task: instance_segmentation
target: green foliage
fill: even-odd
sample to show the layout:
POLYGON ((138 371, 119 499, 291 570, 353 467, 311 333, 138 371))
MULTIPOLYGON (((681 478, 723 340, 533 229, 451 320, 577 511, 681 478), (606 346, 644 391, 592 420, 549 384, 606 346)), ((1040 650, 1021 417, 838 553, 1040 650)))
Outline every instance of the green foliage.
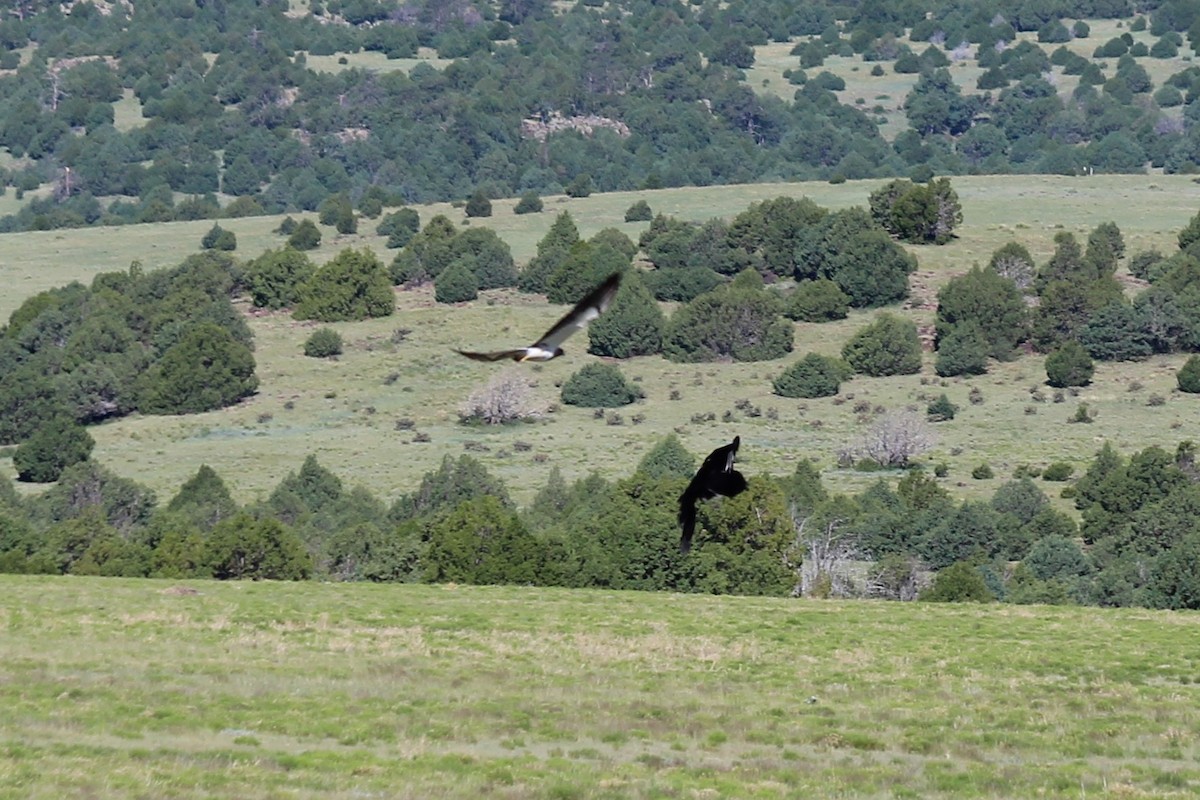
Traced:
POLYGON ((68 416, 60 415, 50 419, 18 446, 12 456, 19 481, 46 483, 58 480, 64 469, 89 457, 95 444, 93 439, 84 428, 68 416))
POLYGON ((201 322, 188 328, 178 341, 170 347, 144 377, 141 385, 139 407, 147 413, 164 414, 196 413, 224 407, 254 393, 258 386, 254 356, 246 345, 238 341, 225 329, 213 323, 201 322))
POLYGON ((253 304, 258 308, 278 309, 291 307, 299 302, 301 288, 314 274, 317 268, 303 252, 289 247, 266 251, 246 265, 246 282, 253 304))
POLYGON ((194 476, 186 481, 166 507, 168 512, 180 514, 205 529, 209 529, 217 523, 234 515, 237 510, 237 506, 224 482, 216 472, 206 464, 202 464, 194 476))
POLYGON ((1088 574, 1090 567, 1086 557, 1074 541, 1061 535, 1051 535, 1037 540, 1022 563, 1040 580, 1065 579, 1076 578, 1088 574))
POLYGON ((572 249, 580 240, 579 233, 569 212, 561 211, 543 238, 538 242, 536 254, 519 274, 518 287, 522 292, 541 293, 546 292, 550 279, 566 261, 572 249))
POLYGON ((422 560, 424 580, 435 582, 458 582, 476 584, 536 584, 544 573, 542 568, 543 556, 537 540, 527 531, 515 512, 494 497, 486 496, 462 502, 447 514, 430 523, 427 533, 428 547, 422 560))
POLYGON ((543 209, 543 202, 536 192, 529 191, 522 194, 518 202, 514 207, 514 214, 521 215, 532 213, 540 213, 543 209))
POLYGON ((485 228, 472 228, 456 235, 449 243, 449 255, 452 261, 465 261, 473 274, 479 290, 514 286, 517 281, 517 275, 510 247, 493 230, 485 228))
POLYGON ((971 477, 976 480, 986 480, 994 477, 994 472, 990 465, 985 462, 973 468, 971 473, 971 477))
POLYGON ((661 349, 665 320, 661 310, 647 288, 638 270, 627 270, 611 307, 602 315, 590 323, 587 330, 589 339, 588 352, 596 355, 619 358, 657 354, 661 349))
POLYGON ((235 250, 237 245, 236 236, 233 231, 221 228, 218 224, 214 223, 213 227, 202 237, 201 244, 202 248, 206 249, 213 249, 225 251, 231 251, 235 250))
POLYGON ((633 222, 648 221, 654 218, 653 212, 647 201, 643 199, 635 202, 624 212, 624 222, 633 222))
POLYGON ((395 303, 388 272, 370 250, 357 251, 347 248, 317 270, 300 289, 300 301, 293 312, 296 319, 310 319, 324 322, 361 320, 372 317, 387 316, 393 314, 395 303))
POLYGON ((729 244, 749 255, 753 264, 781 276, 791 275, 797 267, 796 249, 802 235, 825 216, 826 212, 809 198, 780 197, 753 204, 745 211, 737 215, 730 224, 728 235, 729 244))
POLYGON ((656 444, 643 458, 638 464, 637 471, 651 478, 673 477, 688 480, 694 475, 696 468, 695 458, 682 444, 673 431, 656 444))
POLYGON ((1186 393, 1195 394, 1200 393, 1200 356, 1192 354, 1176 373, 1176 379, 1179 390, 1186 393))
POLYGON ((805 398, 813 398, 831 396, 838 393, 841 382, 850 378, 853 374, 853 369, 842 359, 809 352, 806 356, 779 375, 773 382, 773 389, 776 394, 786 397, 805 398))
POLYGON ((551 303, 575 304, 613 273, 625 271, 630 265, 630 259, 625 253, 608 243, 589 241, 575 243, 564 260, 549 278, 545 288, 547 298, 551 303))
POLYGON ((1046 481, 1059 482, 1068 480, 1074 471, 1074 467, 1068 463, 1059 461, 1049 465, 1042 471, 1042 479, 1046 481))
POLYGON ((627 381, 616 366, 598 362, 594 362, 586 365, 570 377, 563 385, 561 395, 562 402, 572 405, 601 408, 610 408, 630 404, 642 396, 640 389, 627 381))
POLYGON ((321 327, 316 330, 305 340, 303 348, 305 356, 317 358, 325 358, 342 354, 343 344, 341 335, 334 329, 327 327, 321 327))
POLYGON ((1196 569, 1200 561, 1200 534, 1192 532, 1160 556, 1154 564, 1145 594, 1147 604, 1159 608, 1200 610, 1200 572, 1196 569))
POLYGON ((420 229, 420 217, 418 212, 411 208, 402 208, 383 217, 375 229, 378 235, 388 237, 386 247, 390 249, 404 248, 412 239, 420 229))
POLYGON ((842 357, 856 372, 875 377, 917 373, 921 366, 921 347, 915 323, 908 319, 885 312, 878 315, 874 321, 854 334, 842 349, 842 357))
POLYGON ((245 512, 239 512, 232 517, 216 524, 205 541, 203 558, 213 577, 225 580, 304 580, 313 572, 311 559, 298 537, 281 522, 273 518, 257 518, 245 512))
POLYGON ((308 219, 303 219, 296 226, 286 241, 288 247, 300 251, 312 250, 319 246, 321 239, 321 233, 314 222, 308 219))
POLYGON ((951 402, 944 392, 937 398, 929 403, 926 410, 926 415, 929 420, 933 422, 939 422, 953 420, 959 409, 957 405, 951 402))
POLYGON ((942 377, 979 375, 987 372, 988 343, 978 324, 973 320, 968 320, 948 328, 938 344, 935 362, 935 372, 942 377))
POLYGON ((1091 380, 1094 370, 1092 358, 1078 341, 1068 340, 1058 349, 1046 357, 1045 366, 1048 384, 1054 387, 1062 388, 1087 385, 1091 380))
POLYGON ((502 482, 487 472, 486 468, 477 460, 467 455, 462 455, 456 461, 447 455, 436 472, 426 473, 416 491, 411 495, 400 498, 392 509, 391 516, 398 519, 410 519, 450 510, 465 500, 487 496, 499 498, 505 506, 511 506, 507 491, 502 482))
POLYGON ((954 238, 954 230, 962 221, 961 203, 948 178, 940 178, 923 185, 902 179, 893 181, 872 193, 869 199, 872 217, 886 230, 903 241, 919 244, 944 244, 954 238))
POLYGON ((478 280, 465 257, 453 261, 450 265, 443 269, 435 280, 435 300, 440 303, 455 303, 473 300, 478 297, 478 280))
POLYGON ((579 173, 565 188, 565 192, 569 197, 576 198, 586 198, 593 192, 593 182, 591 176, 586 173, 579 173))
POLYGON ((791 319, 803 322, 823 322, 846 318, 851 298, 839 288, 835 282, 826 278, 820 278, 813 280, 802 281, 787 298, 784 314, 791 319))
POLYGON ((1104 306, 1094 312, 1078 332, 1079 342, 1093 358, 1106 361, 1126 361, 1142 359, 1151 354, 1150 336, 1143 321, 1143 315, 1127 302, 1115 302, 1104 306))
POLYGON ((471 196, 465 205, 464 212, 467 217, 490 217, 492 214, 492 205, 490 200, 484 191, 478 188, 471 196))
POLYGON ((927 602, 977 602, 986 603, 995 601, 995 597, 988 588, 978 568, 967 562, 956 562, 939 571, 935 576, 931 586, 920 594, 918 599, 927 602))
MULTIPOLYGON (((663 351, 668 359, 680 362, 700 362, 731 358, 737 361, 757 361, 778 358, 791 351, 794 332, 792 324, 779 316, 779 298, 761 288, 761 278, 757 287, 744 281, 732 283, 697 297, 688 304, 677 309, 668 322, 664 332, 663 351)), ((758 274, 747 270, 741 275, 752 276, 758 274)))
MULTIPOLYGON (((973 323, 985 346, 986 356, 1004 360, 1011 358, 1017 346, 1026 337, 1026 306, 1014 279, 1002 277, 995 269, 974 267, 971 271, 948 281, 938 293, 936 328, 938 351, 942 350, 943 342, 958 326, 973 323)), ((1006 253, 996 252, 992 261, 1016 270, 1015 263, 1024 263, 1022 255, 1014 251, 1006 253)), ((966 374, 961 371, 938 374, 966 374)))

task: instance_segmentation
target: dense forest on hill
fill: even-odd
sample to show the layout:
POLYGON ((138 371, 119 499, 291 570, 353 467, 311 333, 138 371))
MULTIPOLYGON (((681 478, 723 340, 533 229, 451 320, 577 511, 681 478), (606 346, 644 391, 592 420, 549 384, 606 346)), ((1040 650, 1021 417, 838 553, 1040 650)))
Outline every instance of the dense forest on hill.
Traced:
POLYGON ((1200 159, 1196 126, 1200 69, 1186 63, 1200 33, 1200 3, 1186 0, 1132 6, 1127 0, 1003 3, 837 3, 749 0, 738 2, 623 2, 327 0, 293 8, 284 0, 79 0, 69 3, 22 0, 0 14, 0 145, 11 157, 0 176, 10 190, 39 196, 0 224, 6 230, 313 210, 330 195, 343 194, 368 214, 385 205, 454 199, 745 182, 993 172, 1192 171, 1200 159), (846 79, 823 68, 835 56, 860 59, 864 72, 919 75, 902 103, 908 127, 885 140, 874 108, 838 101, 846 79), (772 43, 793 44, 794 64, 784 75, 796 88, 790 99, 759 91, 745 79, 759 49, 772 43), (1093 42, 1087 21, 1123 19, 1121 35, 1093 42), (358 53, 383 53, 396 69, 362 69, 352 62, 358 53), (980 73, 973 85, 959 86, 950 68, 970 64, 980 73), (1057 88, 1067 75, 1076 86, 1069 92, 1057 88))

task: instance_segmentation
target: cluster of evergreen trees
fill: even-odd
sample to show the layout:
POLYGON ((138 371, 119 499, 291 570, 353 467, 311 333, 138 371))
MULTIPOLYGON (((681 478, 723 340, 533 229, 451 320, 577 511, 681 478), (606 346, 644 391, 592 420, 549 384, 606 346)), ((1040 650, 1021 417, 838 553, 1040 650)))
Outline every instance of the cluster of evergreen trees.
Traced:
POLYGON ((17 309, 0 333, 0 373, 6 377, 0 386, 0 444, 20 443, 15 460, 23 480, 53 481, 64 466, 88 456, 91 439, 77 427, 138 411, 155 414, 193 413, 226 406, 254 392, 257 387, 251 332, 230 299, 243 291, 239 264, 223 252, 209 251, 188 258, 176 268, 144 273, 136 263, 128 272, 100 273, 88 288, 77 282, 33 296, 17 309))
POLYGON ((447 458, 416 487, 388 505, 362 488, 348 488, 312 456, 280 483, 265 502, 239 508, 216 473, 204 465, 164 507, 148 490, 88 460, 67 468, 58 484, 39 497, 22 500, 7 480, 0 482, 0 571, 134 576, 502 583, 773 595, 808 593, 911 599, 932 569, 940 572, 925 594, 932 599, 999 599, 1009 601, 1200 608, 1200 577, 1193 568, 1200 549, 1194 525, 1200 494, 1194 444, 1184 441, 1173 454, 1153 446, 1126 458, 1106 444, 1076 483, 1067 487, 1083 517, 1082 525, 1053 507, 1028 471, 1000 486, 989 500, 957 502, 922 469, 910 469, 895 487, 882 479, 857 495, 830 494, 809 461, 784 478, 754 476, 740 497, 700 506, 697 544, 687 556, 678 551, 677 500, 696 463, 672 434, 650 451, 630 477, 609 482, 593 474, 568 486, 555 468, 528 507, 515 508, 504 485, 470 457, 447 458))
POLYGON ((335 194, 369 217, 383 204, 472 198, 472 212, 482 216, 490 197, 536 195, 773 180, 834 179, 985 172, 1141 171, 1147 162, 1173 172, 1193 171, 1200 160, 1196 97, 1200 94, 1200 68, 1188 66, 1155 87, 1143 62, 1174 57, 1195 43, 1198 13, 1187 2, 1160 3, 1138 17, 1128 0, 1019 4, 954 0, 930 6, 753 0, 737 4, 582 0, 559 10, 548 0, 407 0, 334 0, 292 14, 284 0, 256 3, 143 1, 134 14, 128 4, 23 0, 0 15, 0 144, 23 162, 2 175, 19 194, 51 183, 56 190, 0 222, 8 230, 315 210, 335 194), (836 93, 845 82, 820 68, 830 55, 861 57, 876 68, 921 74, 903 103, 910 126, 890 143, 880 135, 881 109, 841 104, 836 93), (786 73, 797 88, 791 100, 757 93, 744 80, 758 45, 795 40, 796 67, 786 73), (380 52, 391 58, 414 57, 423 46, 449 63, 381 73, 351 68, 333 73, 309 69, 310 56, 380 52), (522 135, 523 120, 548 120, 559 112, 615 120, 586 136, 572 129, 540 140, 522 135), (1127 18, 1129 31, 1096 46, 1089 60, 1062 43, 1091 33, 1083 18, 1127 18), (972 59, 985 70, 975 91, 963 92, 946 68, 951 60, 972 59), (135 96, 143 117, 136 126, 118 119, 113 103, 135 96), (1048 77, 1056 70, 1080 78, 1072 97, 1062 97, 1048 77), (1036 32, 1037 41, 1017 41, 1018 32, 1036 32))

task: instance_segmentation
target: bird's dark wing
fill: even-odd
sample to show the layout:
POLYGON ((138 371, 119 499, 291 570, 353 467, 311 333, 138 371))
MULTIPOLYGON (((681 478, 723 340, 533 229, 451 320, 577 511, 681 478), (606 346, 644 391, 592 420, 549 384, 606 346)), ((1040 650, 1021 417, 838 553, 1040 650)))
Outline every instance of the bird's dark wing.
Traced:
POLYGON ((565 340, 596 318, 609 307, 618 289, 622 275, 618 272, 613 274, 599 286, 581 300, 535 343, 534 347, 552 351, 560 347, 565 340))
POLYGON ((695 497, 689 497, 686 492, 680 499, 679 521, 682 531, 679 546, 680 552, 684 554, 690 552, 695 525, 696 516, 695 497))
POLYGON ((681 552, 686 553, 690 550, 692 536, 694 532, 697 502, 713 498, 719 495, 731 497, 741 493, 747 486, 744 476, 733 467, 740 440, 740 435, 729 444, 718 448, 708 455, 679 499, 680 505, 679 520, 682 530, 680 545, 681 552))
POLYGON ((517 359, 526 353, 526 347, 512 350, 489 352, 473 352, 458 350, 455 351, 470 359, 478 361, 493 362, 506 359, 517 359))

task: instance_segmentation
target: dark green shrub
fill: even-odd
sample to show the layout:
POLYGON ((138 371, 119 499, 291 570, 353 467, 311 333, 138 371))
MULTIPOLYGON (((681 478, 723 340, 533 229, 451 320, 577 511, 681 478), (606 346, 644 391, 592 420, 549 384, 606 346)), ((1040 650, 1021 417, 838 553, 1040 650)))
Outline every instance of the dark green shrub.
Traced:
POLYGON ((454 303, 475 300, 478 296, 478 282, 476 276, 465 259, 458 259, 453 262, 442 271, 435 280, 435 300, 440 303, 454 303))
POLYGON ((835 282, 826 278, 820 278, 801 282, 787 299, 784 314, 794 320, 806 322, 821 322, 847 318, 851 298, 839 288, 835 282))
POLYGON ((874 322, 857 332, 843 348, 842 356, 856 372, 875 377, 918 373, 921 366, 921 346, 915 322, 886 312, 879 315, 874 322))
POLYGON ((1068 480, 1072 474, 1074 468, 1069 464, 1065 462, 1054 462, 1045 468, 1042 474, 1043 480, 1049 481, 1060 482, 1068 480))
POLYGON ((322 327, 313 332, 305 341, 303 349, 306 356, 318 358, 325 358, 341 354, 343 350, 343 341, 339 333, 332 328, 322 327))
POLYGON ((348 248, 317 270, 301 289, 301 299, 294 312, 295 318, 328 321, 358 320, 390 315, 394 312, 395 301, 389 272, 368 248, 358 252, 348 248))
POLYGON ((520 215, 531 213, 540 213, 543 209, 543 202, 536 192, 532 191, 528 191, 523 194, 514 208, 514 213, 520 215))
POLYGON ((314 249, 319 246, 321 239, 321 232, 311 220, 305 219, 298 223, 287 239, 288 246, 301 251, 314 249))
POLYGON ((388 215, 382 219, 376 228, 376 233, 381 236, 387 236, 388 240, 385 246, 390 249, 402 248, 408 244, 420 229, 420 219, 419 214, 416 210, 409 208, 402 208, 388 215))
POLYGON ((990 479, 994 477, 994 473, 989 464, 983 463, 972 469, 971 475, 973 479, 980 480, 990 479))
POLYGON ((938 572, 935 576, 931 586, 919 594, 918 599, 922 601, 941 602, 992 602, 994 598, 992 592, 988 589, 982 574, 975 566, 965 562, 956 562, 938 572))
POLYGON ((236 340, 228 330, 209 321, 191 325, 181 337, 143 377, 141 383, 139 409, 147 413, 168 414, 200 413, 230 405, 253 393, 258 387, 254 356, 246 345, 236 340))
POLYGON ((466 204, 464 211, 467 217, 490 217, 492 214, 492 204, 490 200, 482 190, 476 190, 466 204))
POLYGON ((774 393, 785 397, 804 398, 815 398, 836 395, 840 387, 840 383, 853 375, 853 371, 844 360, 810 352, 776 378, 773 384, 774 393))
POLYGON ((576 198, 586 198, 593 192, 593 184, 590 175, 585 173, 581 173, 574 178, 565 188, 565 192, 569 197, 576 198))
POLYGON ((1071 339, 1046 357, 1045 364, 1048 385, 1058 388, 1088 385, 1094 373, 1094 366, 1092 358, 1078 341, 1071 339))
POLYGON ((213 227, 202 237, 201 244, 202 248, 207 250, 212 249, 226 251, 232 251, 236 249, 236 237, 233 231, 228 230, 221 228, 218 224, 214 223, 213 227))
POLYGON ((27 439, 18 446, 13 454, 13 465, 17 471, 19 481, 45 483, 58 480, 65 468, 88 458, 94 446, 94 441, 85 428, 66 415, 58 415, 40 427, 27 439))
POLYGON ((608 408, 630 404, 642 396, 642 391, 627 381, 616 366, 602 363, 592 363, 585 366, 573 375, 564 383, 561 394, 562 402, 571 405, 598 408, 608 408))
POLYGON ((646 200, 639 200, 629 207, 624 214, 624 222, 648 221, 653 219, 653 212, 646 200))
POLYGON ((1178 387, 1182 392, 1189 393, 1200 393, 1200 355, 1192 355, 1188 359, 1178 371, 1176 376, 1178 387))
POLYGON ((927 407, 927 418, 931 421, 935 422, 946 421, 954 419, 959 407, 951 402, 944 392, 935 400, 930 403, 927 407))

